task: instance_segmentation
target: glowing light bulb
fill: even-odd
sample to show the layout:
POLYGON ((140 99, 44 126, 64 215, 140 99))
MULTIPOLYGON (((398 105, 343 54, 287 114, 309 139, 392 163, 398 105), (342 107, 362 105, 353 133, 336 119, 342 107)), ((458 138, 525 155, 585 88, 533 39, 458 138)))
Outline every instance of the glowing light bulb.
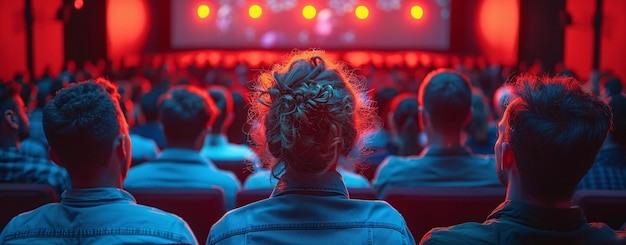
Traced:
POLYGON ((421 6, 417 5, 416 5, 411 8, 411 15, 413 18, 418 20, 423 18, 424 12, 423 8, 421 6))
POLYGON ((304 18, 309 19, 313 19, 316 15, 316 8, 310 5, 306 5, 302 10, 302 14, 304 18))
POLYGON ((355 14, 357 18, 362 19, 362 20, 367 18, 369 16, 369 12, 368 8, 362 5, 359 5, 355 10, 355 14))
POLYGON ((259 18, 262 14, 262 9, 259 5, 255 4, 255 5, 250 6, 248 12, 250 17, 255 19, 259 18))
POLYGON ((197 13, 198 17, 203 18, 201 19, 207 18, 210 13, 210 8, 206 5, 200 5, 197 9, 197 13))

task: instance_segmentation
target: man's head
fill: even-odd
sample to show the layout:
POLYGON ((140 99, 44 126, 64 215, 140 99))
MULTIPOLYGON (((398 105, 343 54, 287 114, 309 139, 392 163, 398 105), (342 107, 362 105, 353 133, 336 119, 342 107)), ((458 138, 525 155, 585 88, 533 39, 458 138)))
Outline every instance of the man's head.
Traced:
POLYGON ((515 181, 519 186, 520 193, 548 202, 569 201, 575 187, 591 166, 611 126, 611 112, 608 105, 583 89, 575 79, 560 77, 553 78, 522 75, 513 84, 517 97, 510 102, 499 125, 499 138, 495 146, 497 169, 508 178, 507 182, 511 183, 515 181))
POLYGON ((459 135, 465 124, 468 123, 471 113, 471 89, 468 80, 461 75, 451 70, 443 69, 438 69, 428 74, 419 89, 418 100, 422 115, 421 120, 423 127, 426 131, 432 130, 436 133, 450 135, 450 134, 459 135))
POLYGON ((6 81, 0 80, 0 113, 2 113, 2 117, 0 123, 0 138, 3 147, 11 146, 13 147, 17 146, 20 141, 28 137, 29 133, 29 122, 26 114, 25 105, 20 96, 21 85, 13 81, 6 81))
POLYGON ((100 79, 71 84, 66 88, 61 90, 45 108, 43 112, 43 127, 51 149, 51 159, 68 169, 73 182, 80 178, 84 180, 94 176, 98 176, 104 174, 119 175, 121 181, 125 176, 130 163, 131 151, 127 124, 119 105, 120 96, 114 86, 108 80, 100 79))
POLYGON ((616 77, 611 77, 606 81, 605 86, 605 92, 608 97, 618 96, 622 93, 623 87, 622 83, 620 79, 616 77))
POLYGON ((199 150, 202 146, 205 137, 219 112, 214 103, 207 93, 195 87, 187 85, 182 85, 173 88, 165 94, 159 100, 159 120, 163 126, 163 130, 169 146, 174 147, 192 148, 199 150))
POLYGON ((512 86, 504 85, 498 88, 495 92, 493 96, 493 107, 497 117, 497 119, 500 119, 503 115, 507 105, 508 105, 510 101, 514 99, 515 94, 512 86))
POLYGON ((233 97, 231 93, 227 88, 222 86, 217 85, 215 86, 211 86, 208 90, 210 96, 219 110, 219 114, 217 115, 214 123, 211 132, 215 134, 225 134, 228 129, 231 125, 234 118, 233 97))
POLYGON ((159 98, 166 90, 156 88, 158 89, 153 89, 147 92, 141 96, 140 103, 140 107, 141 111, 144 116, 146 122, 154 122, 158 121, 158 117, 159 113, 158 106, 157 108, 159 98))

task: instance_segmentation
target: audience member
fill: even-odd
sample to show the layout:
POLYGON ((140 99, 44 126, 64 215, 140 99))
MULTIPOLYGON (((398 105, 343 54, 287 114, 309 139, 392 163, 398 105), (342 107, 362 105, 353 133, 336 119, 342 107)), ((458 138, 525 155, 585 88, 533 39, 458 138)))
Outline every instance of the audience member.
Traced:
POLYGON ((159 188, 176 187, 209 188, 215 186, 221 187, 225 193, 227 208, 235 208, 235 193, 240 188, 240 183, 232 172, 221 170, 215 167, 213 163, 200 155, 200 151, 208 132, 219 112, 213 101, 206 92, 189 85, 182 85, 169 90, 159 101, 159 116, 168 145, 156 160, 143 163, 135 167, 131 168, 124 184, 128 188, 146 187, 159 188))
POLYGON ((590 169, 577 186, 578 189, 603 189, 626 190, 626 97, 621 93, 622 87, 620 79, 615 78, 608 81, 605 86, 605 91, 609 99, 609 106, 611 107, 613 116, 613 128, 608 134, 602 147, 596 156, 594 163, 590 169))
POLYGON ((154 140, 161 150, 168 146, 167 145, 166 137, 165 137, 161 123, 159 121, 159 112, 158 105, 159 97, 165 93, 166 89, 159 88, 157 87, 143 94, 140 100, 140 110, 142 114, 145 121, 137 126, 131 130, 131 133, 147 138, 154 140))
POLYGON ((575 79, 562 77, 552 78, 523 75, 518 77, 514 85, 519 97, 512 100, 499 124, 499 138, 495 147, 497 168, 499 177, 507 186, 506 200, 492 212, 484 223, 467 223, 449 227, 432 229, 420 240, 422 244, 626 244, 626 233, 614 231, 604 223, 588 224, 581 208, 571 206, 570 199, 578 182, 592 165, 596 154, 600 149, 611 124, 610 107, 591 94, 586 92, 575 79))
POLYGON ((235 116, 234 111, 234 107, 233 98, 230 91, 225 87, 216 85, 209 88, 209 94, 220 113, 216 117, 211 130, 204 142, 201 152, 202 156, 213 161, 241 161, 241 171, 245 171, 246 165, 243 163, 252 164, 259 161, 256 155, 247 145, 243 145, 233 144, 229 142, 226 133, 233 121, 235 116))
POLYGON ((51 158, 59 164, 66 167, 72 180, 72 188, 64 192, 60 204, 46 204, 32 211, 18 215, 11 220, 0 235, 0 243, 7 244, 133 244, 198 243, 186 222, 174 215, 149 207, 138 205, 130 194, 122 190, 122 182, 125 177, 130 164, 130 153, 131 147, 128 134, 128 128, 118 104, 119 96, 114 87, 105 80, 99 80, 73 84, 63 90, 47 105, 43 113, 43 124, 45 133, 51 148, 51 158))
POLYGON ((322 51, 308 51, 292 55, 286 63, 275 65, 273 70, 262 74, 254 85, 251 113, 260 124, 251 134, 261 156, 267 156, 266 161, 276 161, 272 166, 273 171, 283 171, 271 197, 234 210, 228 213, 212 227, 207 244, 239 244, 244 243, 257 244, 296 243, 319 244, 348 242, 352 243, 389 244, 414 244, 413 239, 401 215, 388 204, 380 201, 350 200, 344 184, 339 174, 335 171, 338 159, 342 156, 347 156, 358 140, 361 133, 371 124, 372 110, 370 103, 358 88, 356 81, 341 63, 330 62, 322 51))
POLYGON ((419 116, 417 96, 408 92, 397 96, 392 100, 388 114, 388 120, 391 133, 395 145, 397 149, 392 155, 402 156, 419 155, 421 152, 426 141, 425 135, 422 134, 422 130, 419 125, 419 116))
POLYGON ((228 137, 229 142, 236 144, 244 145, 248 143, 248 135, 245 133, 249 131, 248 123, 246 123, 247 119, 247 115, 248 109, 247 103, 244 97, 240 91, 234 90, 232 91, 233 103, 233 108, 234 118, 232 124, 228 128, 226 133, 228 137))
POLYGON ((398 157, 394 156, 387 157, 379 167, 373 183, 378 192, 379 197, 383 197, 387 188, 394 186, 413 187, 465 187, 488 186, 501 186, 496 174, 493 156, 475 155, 462 144, 461 137, 463 128, 471 118, 471 91, 469 83, 464 77, 451 70, 439 69, 430 73, 420 87, 418 98, 420 109, 420 121, 429 141, 421 156, 398 157))
POLYGON ((56 192, 59 195, 71 186, 70 178, 65 168, 59 166, 51 162, 45 158, 34 156, 23 151, 20 146, 20 142, 28 137, 29 133, 29 121, 26 114, 24 103, 20 97, 20 85, 12 81, 4 81, 0 80, 0 111, 2 115, 0 122, 0 182, 46 184, 51 186, 56 192))
POLYGON ((473 93, 471 105, 472 111, 472 116, 468 124, 464 128, 464 132, 466 136, 465 145, 469 147, 474 154, 483 154, 494 155, 494 146, 497 139, 497 130, 490 130, 489 120, 490 122, 490 112, 484 100, 484 97, 479 90, 477 93, 473 93))

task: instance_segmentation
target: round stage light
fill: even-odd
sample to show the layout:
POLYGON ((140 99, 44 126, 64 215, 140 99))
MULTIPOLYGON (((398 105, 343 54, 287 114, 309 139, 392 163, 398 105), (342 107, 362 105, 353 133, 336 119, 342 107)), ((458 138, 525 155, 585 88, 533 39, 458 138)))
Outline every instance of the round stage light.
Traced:
POLYGON ((316 15, 316 8, 310 5, 306 5, 302 10, 302 14, 304 18, 309 19, 313 19, 316 15))
POLYGON ((417 5, 416 5, 411 8, 411 15, 413 18, 418 20, 423 18, 424 12, 423 8, 421 6, 417 5))
POLYGON ((210 12, 210 8, 206 5, 200 5, 197 9, 197 13, 198 17, 203 18, 201 19, 207 18, 210 12))
POLYGON ((369 16, 369 12, 368 8, 362 5, 359 5, 355 10, 355 14, 357 18, 362 19, 362 20, 367 18, 369 16))
POLYGON ((259 5, 255 4, 251 6, 250 5, 248 12, 250 17, 255 19, 259 18, 262 14, 262 9, 259 5))

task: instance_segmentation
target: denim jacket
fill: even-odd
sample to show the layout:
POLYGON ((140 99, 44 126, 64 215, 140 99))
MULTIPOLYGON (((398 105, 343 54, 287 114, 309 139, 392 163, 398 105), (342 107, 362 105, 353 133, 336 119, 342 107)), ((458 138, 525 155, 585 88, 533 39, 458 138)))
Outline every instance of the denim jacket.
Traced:
POLYGON ((349 200, 349 195, 339 173, 335 171, 330 171, 320 176, 313 177, 287 173, 283 176, 269 199, 256 202, 229 212, 213 226, 206 244, 363 244, 416 244, 402 216, 386 202, 381 201, 349 200))
POLYGON ((196 239, 189 227, 183 220, 176 216, 154 208, 138 205, 130 194, 120 189, 114 188, 91 188, 87 189, 69 189, 63 193, 61 203, 47 204, 29 212, 23 213, 15 217, 9 222, 0 235, 0 244, 153 244, 197 244, 196 239))

